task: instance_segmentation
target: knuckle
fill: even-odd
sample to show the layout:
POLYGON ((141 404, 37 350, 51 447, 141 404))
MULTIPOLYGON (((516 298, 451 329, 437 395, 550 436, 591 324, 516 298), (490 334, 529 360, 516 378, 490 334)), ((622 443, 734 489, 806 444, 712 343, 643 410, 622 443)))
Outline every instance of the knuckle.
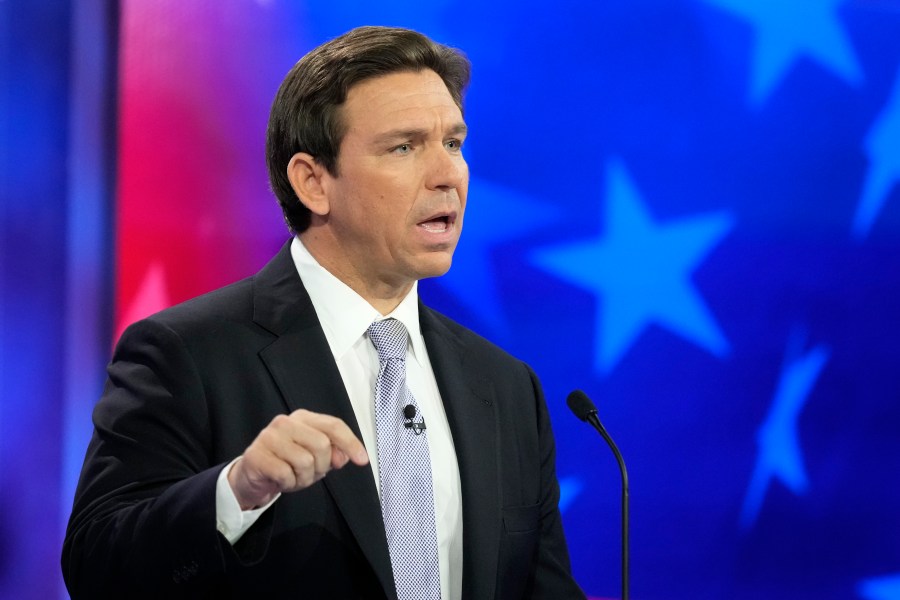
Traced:
POLYGON ((261 446, 266 447, 271 447, 279 437, 278 433, 274 429, 268 428, 261 431, 257 438, 257 441, 261 446))
POLYGON ((313 469, 315 465, 313 456, 310 454, 305 452, 298 455, 295 461, 295 472, 300 473, 308 472, 313 469))
POLYGON ((277 429, 281 429, 289 425, 290 419, 287 415, 283 414, 279 414, 272 419, 270 426, 277 429))
POLYGON ((317 481, 315 473, 311 471, 307 471, 296 475, 296 482, 298 488, 305 488, 310 486, 317 481))
POLYGON ((336 432, 341 430, 345 425, 343 421, 339 418, 331 415, 322 415, 323 418, 322 423, 322 428, 327 430, 331 432, 336 432))
POLYGON ((296 410, 290 415, 289 419, 297 419, 304 420, 308 418, 312 414, 309 410, 301 408, 296 410))
POLYGON ((330 452, 331 444, 329 437, 323 434, 318 433, 309 437, 308 444, 309 448, 315 453, 320 454, 327 451, 330 452))
POLYGON ((288 491, 296 487, 296 475, 289 465, 281 462, 274 470, 272 474, 272 479, 281 491, 288 491))

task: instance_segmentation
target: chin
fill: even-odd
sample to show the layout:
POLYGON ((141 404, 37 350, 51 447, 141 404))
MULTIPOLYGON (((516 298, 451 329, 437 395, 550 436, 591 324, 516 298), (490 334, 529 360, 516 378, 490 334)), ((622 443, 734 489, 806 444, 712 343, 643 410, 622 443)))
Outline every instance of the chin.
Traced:
POLYGON ((446 255, 438 256, 433 256, 419 264, 417 270, 419 275, 417 279, 422 279, 439 277, 447 273, 451 267, 452 259, 452 252, 448 252, 446 255))

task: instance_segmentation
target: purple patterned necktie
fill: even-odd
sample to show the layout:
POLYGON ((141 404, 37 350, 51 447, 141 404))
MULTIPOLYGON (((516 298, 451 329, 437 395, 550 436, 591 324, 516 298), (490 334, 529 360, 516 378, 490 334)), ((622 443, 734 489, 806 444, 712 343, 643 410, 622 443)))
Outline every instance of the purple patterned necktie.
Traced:
POLYGON ((367 331, 378 353, 380 366, 375 388, 376 427, 382 512, 396 588, 399 600, 437 600, 441 598, 440 579, 431 468, 426 429, 410 426, 409 422, 423 422, 416 401, 406 385, 406 357, 408 333, 401 321, 392 318, 372 323, 367 331), (409 405, 415 408, 414 419, 405 418, 413 412, 409 405))

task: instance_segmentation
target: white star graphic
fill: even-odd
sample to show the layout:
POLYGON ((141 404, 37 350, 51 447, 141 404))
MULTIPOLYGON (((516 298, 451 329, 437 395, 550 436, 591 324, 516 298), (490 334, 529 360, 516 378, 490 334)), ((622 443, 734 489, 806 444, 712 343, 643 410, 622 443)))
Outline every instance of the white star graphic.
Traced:
POLYGON ((129 325, 168 307, 171 305, 167 288, 165 268, 160 260, 153 260, 142 280, 139 288, 127 306, 122 312, 116 328, 114 340, 118 340, 121 335, 129 325))
POLYGON ((474 312, 490 326, 498 337, 506 337, 509 327, 502 307, 491 255, 492 249, 506 242, 524 237, 539 228, 554 224, 560 220, 562 214, 559 208, 549 203, 541 203, 514 190, 477 179, 470 182, 461 238, 454 255, 451 269, 437 282, 451 291, 460 301, 474 312))
POLYGON ((782 2, 758 0, 706 0, 706 2, 731 12, 749 22, 757 31, 750 98, 757 105, 765 100, 797 60, 802 56, 806 56, 835 73, 852 85, 860 84, 862 77, 862 72, 850 43, 838 19, 837 8, 844 0, 789 0, 782 2))
POLYGON ((665 224, 655 224, 645 210, 638 194, 623 167, 613 160, 608 169, 606 216, 606 233, 599 238, 542 249, 533 253, 532 260, 536 265, 575 285, 594 292, 599 298, 595 329, 595 365, 600 373, 608 373, 641 333, 652 324, 657 324, 720 356, 728 352, 730 346, 691 281, 692 272, 712 249, 732 227, 732 219, 726 214, 697 216, 665 224))
POLYGON ((824 346, 818 346, 795 359, 793 348, 789 348, 788 355, 769 412, 758 433, 758 452, 756 464, 743 505, 740 525, 745 529, 753 525, 757 517, 769 485, 774 478, 780 479, 794 494, 804 494, 808 487, 808 480, 798 439, 797 426, 798 417, 827 361, 830 353, 824 346))
POLYGON ((574 476, 562 477, 559 480, 560 494, 560 498, 558 502, 558 506, 561 513, 565 513, 575 500, 582 492, 584 488, 584 483, 580 477, 574 476))
POLYGON ((866 151, 870 160, 870 165, 866 175, 863 190, 856 213, 853 225, 853 234, 858 239, 866 238, 891 191, 900 177, 900 74, 897 75, 891 97, 887 105, 875 120, 864 142, 866 151))
POLYGON ((867 600, 900 600, 900 573, 892 575, 869 579, 860 583, 857 590, 858 594, 867 600))

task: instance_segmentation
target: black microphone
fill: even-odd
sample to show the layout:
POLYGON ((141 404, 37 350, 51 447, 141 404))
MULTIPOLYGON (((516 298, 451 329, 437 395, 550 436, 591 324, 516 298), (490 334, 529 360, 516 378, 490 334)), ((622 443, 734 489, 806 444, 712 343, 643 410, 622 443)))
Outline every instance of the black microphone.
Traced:
POLYGON ((629 489, 627 472, 624 460, 617 446, 600 421, 597 408, 587 395, 582 390, 573 390, 567 398, 567 404, 576 417, 591 424, 600 434, 612 450, 620 470, 622 487, 621 506, 622 524, 621 528, 622 560, 622 600, 629 600, 629 516, 628 507, 629 489))
POLYGON ((405 420, 404 427, 413 429, 415 435, 420 435, 426 428, 424 416, 420 422, 416 422, 413 420, 416 415, 416 407, 411 404, 407 404, 403 409, 403 415, 405 420))

